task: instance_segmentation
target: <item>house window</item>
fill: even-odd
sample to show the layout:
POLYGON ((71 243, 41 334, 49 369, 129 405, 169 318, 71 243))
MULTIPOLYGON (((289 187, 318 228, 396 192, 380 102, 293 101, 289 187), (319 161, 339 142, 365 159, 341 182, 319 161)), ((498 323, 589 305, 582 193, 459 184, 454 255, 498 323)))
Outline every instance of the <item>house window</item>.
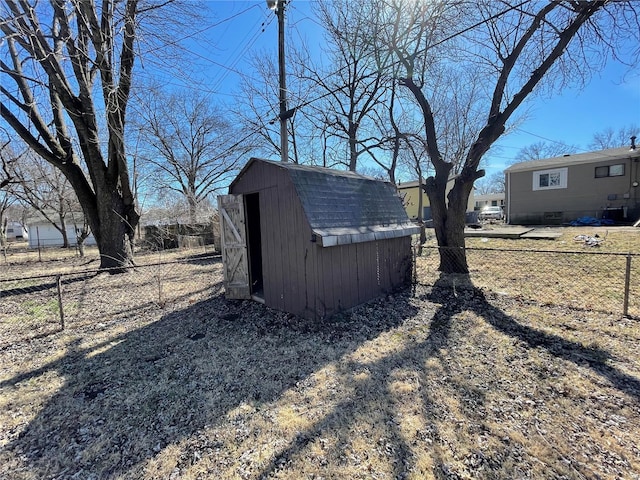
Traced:
POLYGON ((625 176, 625 164, 615 164, 617 165, 601 166, 595 168, 595 177, 600 178, 618 176, 625 176))
POLYGON ((561 169, 546 170, 533 172, 533 190, 537 190, 558 189, 567 188, 568 168, 559 168, 561 169))

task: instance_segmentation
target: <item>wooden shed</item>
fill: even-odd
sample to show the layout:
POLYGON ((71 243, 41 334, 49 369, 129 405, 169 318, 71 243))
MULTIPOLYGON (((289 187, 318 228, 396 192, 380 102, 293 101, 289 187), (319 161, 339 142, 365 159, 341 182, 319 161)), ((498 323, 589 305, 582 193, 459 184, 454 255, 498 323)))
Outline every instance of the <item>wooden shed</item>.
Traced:
POLYGON ((228 195, 219 197, 220 218, 226 295, 231 298, 256 300, 276 309, 312 319, 324 318, 407 285, 411 272, 411 235, 418 232, 418 228, 410 221, 392 184, 350 172, 252 158, 231 184, 228 195))

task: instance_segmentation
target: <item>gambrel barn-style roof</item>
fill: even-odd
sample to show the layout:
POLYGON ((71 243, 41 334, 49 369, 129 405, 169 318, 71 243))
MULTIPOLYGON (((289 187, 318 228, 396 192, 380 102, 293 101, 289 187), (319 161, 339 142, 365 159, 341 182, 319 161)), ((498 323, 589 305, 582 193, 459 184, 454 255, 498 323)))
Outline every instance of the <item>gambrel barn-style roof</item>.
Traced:
POLYGON ((253 158, 247 165, 230 186, 230 192, 254 162, 265 162, 286 172, 294 186, 301 204, 313 233, 322 246, 330 246, 407 236, 417 232, 417 227, 409 220, 393 184, 352 172, 298 164, 277 162, 253 158))
POLYGON ((324 317, 366 301, 405 285, 410 274, 411 254, 411 235, 418 232, 418 228, 408 218, 393 184, 350 172, 252 158, 229 186, 229 196, 220 198, 223 233, 223 256, 225 261, 227 293, 237 297, 263 300, 268 306, 310 318, 324 317), (247 281, 240 280, 244 273, 242 261, 224 256, 225 242, 234 246, 234 256, 242 251, 239 238, 245 231, 247 281), (237 224, 225 234, 224 222, 237 224), (242 200, 242 208, 235 204, 242 200))

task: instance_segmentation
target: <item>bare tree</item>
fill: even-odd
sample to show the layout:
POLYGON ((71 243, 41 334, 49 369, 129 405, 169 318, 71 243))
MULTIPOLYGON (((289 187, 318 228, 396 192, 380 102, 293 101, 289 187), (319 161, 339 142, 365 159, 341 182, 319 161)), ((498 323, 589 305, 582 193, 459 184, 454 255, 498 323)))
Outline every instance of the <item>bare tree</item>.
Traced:
POLYGON ((569 83, 587 78, 592 71, 602 66, 610 54, 616 55, 619 43, 639 36, 638 15, 635 3, 628 1, 556 1, 547 3, 482 0, 477 2, 433 1, 402 2, 398 0, 385 0, 374 22, 382 27, 380 38, 396 60, 389 68, 399 65, 398 74, 399 82, 411 92, 421 113, 424 124, 424 138, 435 174, 426 180, 425 189, 429 197, 437 240, 440 247, 440 271, 452 273, 468 273, 464 237, 465 213, 469 195, 475 181, 485 175, 479 165, 485 153, 505 131, 507 123, 528 98, 542 91, 557 91, 569 83), (437 115, 447 114, 434 108, 433 100, 436 87, 428 82, 428 73, 442 64, 462 71, 475 71, 484 77, 483 86, 478 92, 482 101, 476 108, 482 107, 484 125, 470 145, 456 158, 445 156, 440 145, 437 115), (446 192, 447 182, 453 170, 459 172, 450 193, 446 192))
MULTIPOLYGON (((263 51, 251 57, 251 64, 254 71, 253 75, 244 77, 240 84, 242 100, 238 103, 233 112, 242 122, 245 135, 259 154, 267 157, 276 156, 281 157, 279 106, 278 66, 276 59, 267 52, 263 51)), ((296 163, 321 163, 322 154, 315 150, 316 141, 323 133, 310 122, 307 110, 298 107, 316 94, 313 85, 303 79, 302 68, 311 61, 305 44, 298 47, 292 44, 287 44, 287 96, 289 105, 295 106, 286 113, 289 148, 289 161, 296 163)))
POLYGON ((505 192, 505 175, 503 171, 499 171, 501 172, 496 172, 488 176, 483 177, 475 182, 476 194, 479 195, 496 194, 505 192))
POLYGON ((640 136, 640 127, 634 124, 632 124, 618 129, 617 131, 610 127, 598 132, 594 133, 591 143, 589 144, 589 148, 593 150, 599 150, 629 146, 631 142, 630 138, 633 136, 640 136))
POLYGON ((11 140, 6 140, 0 146, 0 159, 2 170, 0 177, 0 190, 5 189, 17 181, 14 177, 14 165, 17 160, 17 156, 11 147, 11 140))
POLYGON ((7 260, 7 256, 6 252, 7 246, 7 237, 8 221, 9 219, 7 213, 12 204, 15 202, 15 197, 13 197, 9 191, 5 190, 0 190, 0 249, 3 253, 5 261, 7 260))
POLYGON ((8 187, 13 184, 14 178, 11 169, 11 160, 8 148, 9 142, 6 143, 0 147, 0 160, 2 163, 2 167, 3 175, 0 181, 0 246, 6 259, 7 230, 8 224, 8 218, 6 214, 11 205, 17 200, 8 187))
POLYGON ((140 158, 149 165, 157 188, 171 190, 180 194, 187 202, 190 222, 196 223, 198 207, 202 202, 224 186, 228 185, 229 180, 237 171, 246 154, 251 148, 251 143, 242 139, 242 132, 229 121, 226 114, 221 108, 214 105, 207 96, 200 94, 163 94, 154 90, 141 104, 139 127, 143 144, 138 150, 140 158))
MULTIPOLYGON (((240 85, 243 101, 235 113, 244 125, 246 131, 256 133, 258 150, 264 152, 264 156, 270 156, 275 153, 280 156, 280 131, 277 114, 279 108, 278 99, 278 83, 272 79, 278 79, 278 70, 277 65, 267 54, 251 56, 251 62, 255 72, 254 76, 261 80, 256 82, 251 78, 243 78, 240 85)), ((290 140, 295 138, 292 126, 294 119, 292 115, 288 120, 287 125, 290 140)), ((298 163, 298 159, 295 155, 295 149, 288 149, 294 154, 292 159, 294 163, 298 163)))
MULTIPOLYGON (((0 62, 0 69, 10 82, 2 82, 1 117, 36 153, 62 172, 74 189, 97 242, 101 256, 100 268, 114 268, 114 272, 132 264, 132 243, 139 216, 135 206, 125 152, 125 121, 132 85, 137 39, 142 24, 156 15, 157 8, 173 5, 171 0, 105 0, 99 4, 78 0, 52 0, 49 4, 40 3, 36 9, 27 0, 6 0, 0 24, 8 54, 0 62)), ((157 33, 165 30, 149 29, 147 38, 157 38, 157 33)), ((167 15, 163 20, 167 24, 176 17, 167 15)))
POLYGON ((541 141, 522 147, 516 154, 513 161, 510 163, 515 163, 533 160, 537 160, 557 157, 578 152, 580 148, 574 145, 570 145, 560 142, 555 142, 553 143, 541 141))
POLYGON ((14 162, 12 171, 15 182, 12 189, 13 194, 24 203, 28 205, 59 232, 63 240, 63 248, 68 248, 70 244, 67 231, 67 221, 73 221, 77 236, 73 238, 74 244, 82 245, 89 233, 87 223, 82 213, 76 196, 70 184, 61 171, 35 154, 28 148, 20 156, 20 161, 14 162))
POLYGON ((320 68, 307 63, 306 78, 324 98, 322 102, 312 106, 317 124, 326 131, 328 138, 337 141, 338 152, 346 146, 346 158, 336 154, 336 161, 346 164, 347 168, 352 171, 357 170, 359 158, 364 155, 375 159, 376 153, 390 141, 385 135, 384 126, 388 117, 383 102, 389 94, 389 77, 385 78, 378 69, 374 56, 375 38, 366 12, 375 8, 373 3, 367 0, 336 0, 331 2, 317 2, 317 8, 320 19, 326 29, 328 45, 324 56, 329 62, 326 67, 331 71, 326 73, 320 68))
MULTIPOLYGON (((14 190, 19 181, 16 177, 14 170, 18 156, 12 147, 12 141, 6 140, 0 146, 0 161, 2 168, 2 172, 0 175, 0 250, 2 250, 5 261, 7 260, 7 231, 11 214, 11 210, 14 209, 14 205, 19 204, 19 198, 15 195, 14 190)), ((20 220, 25 220, 21 217, 20 220)))

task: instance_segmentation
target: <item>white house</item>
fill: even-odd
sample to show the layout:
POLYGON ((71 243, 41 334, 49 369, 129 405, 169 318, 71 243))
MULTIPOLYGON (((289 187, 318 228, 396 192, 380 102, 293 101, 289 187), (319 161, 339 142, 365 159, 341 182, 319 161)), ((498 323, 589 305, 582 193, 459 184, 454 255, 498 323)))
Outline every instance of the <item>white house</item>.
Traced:
MULTIPOLYGON (((27 220, 29 235, 29 248, 48 247, 59 247, 63 246, 63 238, 61 232, 57 229, 48 221, 41 216, 35 216, 27 220)), ((83 226, 82 221, 74 220, 83 218, 81 214, 69 214, 65 219, 67 236, 70 246, 75 244, 79 233, 83 226)), ((96 245, 96 241, 91 232, 84 242, 85 245, 96 245)))
POLYGON ((499 206, 504 207, 505 203, 505 192, 500 193, 484 194, 476 194, 474 197, 475 201, 474 206, 474 210, 481 211, 483 207, 488 206, 499 206))
POLYGON ((7 241, 13 241, 28 240, 28 232, 24 225, 18 222, 7 222, 6 235, 7 241))

